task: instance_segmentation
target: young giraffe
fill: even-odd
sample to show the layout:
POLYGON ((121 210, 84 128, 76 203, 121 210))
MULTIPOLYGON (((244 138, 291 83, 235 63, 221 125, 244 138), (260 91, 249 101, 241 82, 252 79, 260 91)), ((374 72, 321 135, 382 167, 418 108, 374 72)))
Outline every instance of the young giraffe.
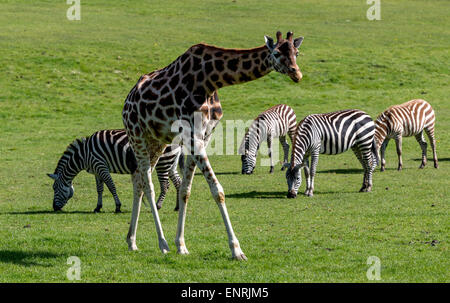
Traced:
POLYGON ((235 235, 228 215, 223 188, 217 179, 211 166, 205 150, 210 138, 212 130, 217 122, 211 115, 205 115, 205 107, 209 108, 208 101, 213 104, 218 102, 217 96, 211 98, 219 88, 246 82, 260 78, 274 70, 287 75, 295 82, 302 80, 302 74, 296 62, 296 56, 304 37, 293 39, 293 32, 288 32, 286 38, 282 38, 281 32, 277 32, 277 42, 265 35, 265 45, 250 49, 226 49, 204 44, 198 44, 191 47, 167 67, 142 76, 127 96, 123 111, 123 122, 136 157, 138 166, 133 183, 134 194, 132 218, 127 239, 129 250, 136 250, 136 232, 143 192, 149 201, 156 227, 160 250, 166 254, 169 249, 163 233, 155 203, 155 195, 151 177, 151 173, 164 149, 183 129, 171 127, 175 122, 184 121, 190 126, 190 142, 184 144, 190 146, 190 154, 187 158, 180 193, 180 202, 178 224, 175 242, 179 254, 188 254, 184 239, 184 231, 186 208, 191 190, 195 167, 199 167, 210 187, 211 192, 220 210, 228 235, 228 239, 233 259, 247 260, 235 235), (194 122, 197 113, 203 113, 201 128, 194 122))

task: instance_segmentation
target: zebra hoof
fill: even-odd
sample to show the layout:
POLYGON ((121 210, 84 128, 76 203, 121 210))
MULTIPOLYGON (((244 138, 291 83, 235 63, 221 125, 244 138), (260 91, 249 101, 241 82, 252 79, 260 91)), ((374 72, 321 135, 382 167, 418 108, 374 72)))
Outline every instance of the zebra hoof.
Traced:
POLYGON ((313 192, 308 190, 306 192, 305 190, 305 195, 309 197, 313 197, 313 192))
POLYGON ((398 171, 402 171, 402 166, 399 166, 397 169, 398 171))
POLYGON ((116 209, 115 212, 116 213, 122 213, 120 209, 116 209))
POLYGON ((96 213, 100 213, 101 208, 96 208, 96 210, 95 208, 93 212, 96 213))
POLYGON ((385 167, 381 167, 380 171, 383 172, 385 171, 385 167))
POLYGON ((175 211, 177 212, 179 209, 178 207, 175 207, 174 210, 175 211))
POLYGON ((437 170, 438 166, 438 163, 435 163, 434 165, 434 169, 435 167, 437 170))

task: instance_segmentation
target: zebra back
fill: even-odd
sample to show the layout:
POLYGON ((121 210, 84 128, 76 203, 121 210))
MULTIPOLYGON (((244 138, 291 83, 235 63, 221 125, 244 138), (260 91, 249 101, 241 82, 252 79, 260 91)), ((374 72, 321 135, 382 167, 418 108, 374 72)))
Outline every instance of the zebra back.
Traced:
POLYGON ((373 121, 369 115, 362 111, 358 110, 344 110, 340 111, 322 114, 315 114, 307 116, 301 121, 298 124, 294 138, 294 146, 292 150, 291 166, 295 166, 302 163, 305 155, 320 147, 320 153, 325 154, 338 154, 344 152, 355 145, 371 149, 374 143, 373 138, 375 130, 375 126, 373 121))
POLYGON ((433 109, 427 101, 420 99, 414 99, 399 105, 395 105, 390 107, 379 115, 376 120, 376 129, 375 138, 378 149, 386 138, 393 138, 398 135, 406 137, 416 135, 426 129, 434 134, 435 114, 433 109))

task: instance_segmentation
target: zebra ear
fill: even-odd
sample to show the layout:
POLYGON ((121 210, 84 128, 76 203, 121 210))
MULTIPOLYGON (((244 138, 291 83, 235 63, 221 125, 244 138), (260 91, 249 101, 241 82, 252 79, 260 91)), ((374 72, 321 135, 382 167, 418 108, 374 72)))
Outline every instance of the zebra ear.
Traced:
POLYGON ((54 180, 57 180, 58 179, 58 175, 56 174, 47 174, 48 176, 49 177, 54 180))

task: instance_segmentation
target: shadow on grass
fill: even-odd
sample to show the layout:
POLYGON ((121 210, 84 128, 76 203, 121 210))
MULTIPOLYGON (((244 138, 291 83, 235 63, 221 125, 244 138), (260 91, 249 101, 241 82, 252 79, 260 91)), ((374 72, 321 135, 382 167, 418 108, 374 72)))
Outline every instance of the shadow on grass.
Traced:
POLYGON ((329 170, 322 170, 317 172, 320 173, 327 173, 344 174, 363 174, 364 172, 364 170, 362 169, 333 169, 329 170))
POLYGON ((239 193, 231 194, 226 194, 226 198, 250 198, 265 199, 286 198, 287 191, 282 191, 262 192, 252 191, 250 192, 239 193))
MULTIPOLYGON (((215 172, 215 175, 237 175, 241 174, 240 170, 239 172, 235 171, 237 172, 215 172)), ((199 175, 203 176, 204 175, 200 172, 196 172, 195 175, 199 175)))
MULTIPOLYGON (((33 211, 13 212, 1 212, 0 215, 38 215, 42 214, 61 215, 84 214, 100 215, 103 214, 116 214, 116 213, 108 211, 103 211, 99 213, 95 213, 92 211, 57 211, 57 212, 50 210, 35 210, 37 211, 33 211)), ((120 213, 118 213, 118 215, 122 214, 131 213, 128 211, 123 211, 120 213)))
POLYGON ((0 250, 0 263, 9 263, 26 266, 36 266, 49 267, 52 265, 46 264, 42 264, 41 259, 52 259, 59 258, 60 255, 53 253, 45 251, 35 251, 31 252, 15 250, 0 250))
MULTIPOLYGON (((446 162, 450 161, 450 158, 439 158, 439 154, 438 157, 438 162, 446 162)), ((430 161, 433 162, 433 158, 428 155, 427 160, 428 163, 430 161)), ((420 162, 423 160, 420 158, 415 158, 411 160, 420 162)))

